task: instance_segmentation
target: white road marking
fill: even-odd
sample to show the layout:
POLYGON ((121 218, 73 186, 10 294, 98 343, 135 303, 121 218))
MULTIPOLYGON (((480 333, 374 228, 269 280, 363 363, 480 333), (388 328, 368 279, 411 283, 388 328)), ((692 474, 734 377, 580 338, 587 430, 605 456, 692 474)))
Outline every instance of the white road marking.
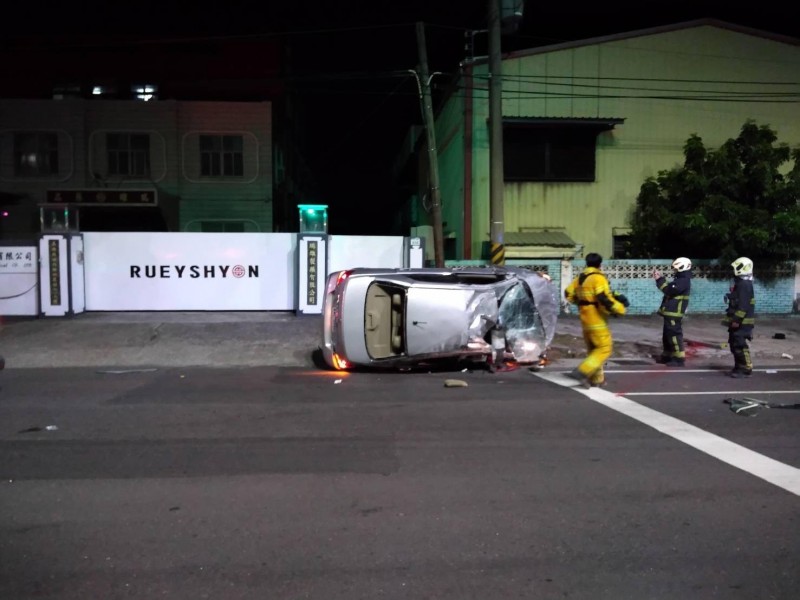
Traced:
POLYGON ((800 390, 768 391, 744 391, 740 390, 730 391, 699 391, 695 392, 691 391, 681 390, 677 392, 624 392, 623 396, 664 396, 677 395, 681 396, 690 395, 741 395, 764 394, 793 394, 800 395, 800 390))
MULTIPOLYGON (((688 369, 683 367, 677 368, 666 367, 662 369, 632 370, 616 369, 603 368, 605 373, 618 373, 622 374, 639 373, 681 374, 684 373, 717 373, 724 374, 731 369, 688 369)), ((760 372, 774 374, 781 372, 800 372, 800 368, 772 368, 768 369, 753 369, 754 373, 760 372)))
POLYGON ((575 385, 575 381, 567 377, 562 373, 535 373, 538 377, 559 385, 572 388, 590 399, 638 421, 699 450, 723 462, 764 480, 796 495, 800 496, 800 469, 785 464, 743 447, 730 441, 682 421, 639 404, 623 396, 598 388, 587 389, 575 385))

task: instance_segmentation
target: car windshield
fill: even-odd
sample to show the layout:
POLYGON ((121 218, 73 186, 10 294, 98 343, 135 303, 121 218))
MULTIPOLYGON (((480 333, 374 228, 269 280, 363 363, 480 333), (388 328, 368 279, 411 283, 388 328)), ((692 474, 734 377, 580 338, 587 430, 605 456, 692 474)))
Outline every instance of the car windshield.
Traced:
POLYGON ((535 362, 546 349, 547 336, 542 321, 531 294, 524 282, 520 281, 506 292, 501 301, 499 309, 499 325, 505 330, 507 346, 520 363, 535 362))

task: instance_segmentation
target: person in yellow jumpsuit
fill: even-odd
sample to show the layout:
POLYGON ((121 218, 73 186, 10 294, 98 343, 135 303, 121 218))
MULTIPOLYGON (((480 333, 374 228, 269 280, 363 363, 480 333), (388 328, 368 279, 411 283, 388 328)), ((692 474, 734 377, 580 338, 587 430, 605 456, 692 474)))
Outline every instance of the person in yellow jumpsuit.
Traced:
POLYGON ((584 387, 603 386, 605 382, 603 365, 613 352, 613 341, 607 320, 610 315, 618 316, 625 315, 627 300, 622 296, 612 293, 607 279, 601 270, 602 258, 598 253, 589 253, 586 257, 586 267, 581 274, 572 281, 565 290, 565 297, 567 301, 578 306, 583 335, 588 354, 585 360, 567 376, 581 382, 584 387))

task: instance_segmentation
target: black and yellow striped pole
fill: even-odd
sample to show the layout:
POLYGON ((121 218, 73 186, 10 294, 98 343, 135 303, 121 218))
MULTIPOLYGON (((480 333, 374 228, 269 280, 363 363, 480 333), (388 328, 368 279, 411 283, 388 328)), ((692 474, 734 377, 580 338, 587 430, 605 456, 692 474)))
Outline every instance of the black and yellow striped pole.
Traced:
POLYGON ((505 265, 505 249, 502 241, 497 242, 493 239, 490 246, 490 258, 492 265, 505 265))

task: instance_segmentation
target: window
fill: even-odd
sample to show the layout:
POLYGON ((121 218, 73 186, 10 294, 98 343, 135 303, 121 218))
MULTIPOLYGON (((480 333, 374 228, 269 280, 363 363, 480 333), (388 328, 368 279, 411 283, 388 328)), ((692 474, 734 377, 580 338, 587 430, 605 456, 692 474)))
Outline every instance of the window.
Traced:
POLYGON ((143 177, 150 177, 150 142, 148 134, 110 133, 106 137, 108 168, 108 175, 143 177))
POLYGON ((590 182, 595 181, 595 157, 597 136, 603 132, 611 130, 617 125, 625 122, 623 118, 560 118, 511 117, 503 119, 504 180, 509 181, 577 181, 590 182))
POLYGON ((38 132, 14 133, 14 145, 15 175, 21 177, 38 177, 58 174, 58 137, 56 133, 38 132))
POLYGON ((207 177, 222 177, 226 176, 243 177, 243 138, 239 135, 200 135, 200 155, 201 175, 207 177))
POLYGON ((245 223, 242 221, 229 220, 231 221, 221 220, 217 221, 210 220, 201 222, 201 231, 204 232, 237 233, 241 233, 245 232, 245 223))
POLYGON ((631 238, 631 236, 627 234, 623 235, 615 234, 613 236, 613 258, 617 259, 622 258, 632 258, 628 250, 631 238))
POLYGON ((579 128, 535 127, 506 127, 503 132, 504 142, 504 180, 509 181, 595 181, 595 148, 597 131, 590 129, 579 128))

